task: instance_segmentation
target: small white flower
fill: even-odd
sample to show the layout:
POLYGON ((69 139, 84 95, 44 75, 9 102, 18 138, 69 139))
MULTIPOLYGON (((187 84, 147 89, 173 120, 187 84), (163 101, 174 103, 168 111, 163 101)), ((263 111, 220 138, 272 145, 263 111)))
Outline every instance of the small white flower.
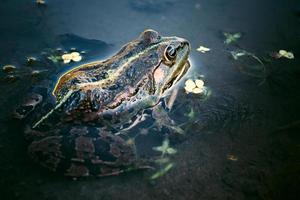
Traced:
POLYGON ((185 83, 185 89, 187 93, 190 93, 199 94, 203 93, 205 89, 204 82, 204 81, 200 79, 192 80, 193 79, 188 79, 185 83))
POLYGON ((284 57, 290 59, 294 59, 294 54, 291 52, 289 52, 285 50, 280 50, 279 53, 279 57, 284 57))
POLYGON ((204 81, 200 79, 197 79, 196 81, 195 79, 195 83, 198 88, 203 88, 204 84, 204 81))
POLYGON ((210 51, 210 49, 206 47, 202 46, 200 46, 200 47, 196 49, 198 51, 202 53, 206 53, 206 52, 210 51))
POLYGON ((66 64, 72 62, 70 61, 78 62, 82 60, 82 55, 81 57, 80 53, 76 52, 72 52, 72 53, 63 54, 62 57, 64 63, 66 64))

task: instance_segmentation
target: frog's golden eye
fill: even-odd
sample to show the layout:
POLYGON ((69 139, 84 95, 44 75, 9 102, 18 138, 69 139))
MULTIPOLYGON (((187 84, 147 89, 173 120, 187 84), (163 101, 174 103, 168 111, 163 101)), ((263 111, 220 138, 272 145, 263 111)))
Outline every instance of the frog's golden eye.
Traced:
POLYGON ((164 54, 164 56, 167 62, 170 62, 175 59, 176 55, 176 51, 177 51, 176 47, 172 45, 170 45, 165 49, 164 54))

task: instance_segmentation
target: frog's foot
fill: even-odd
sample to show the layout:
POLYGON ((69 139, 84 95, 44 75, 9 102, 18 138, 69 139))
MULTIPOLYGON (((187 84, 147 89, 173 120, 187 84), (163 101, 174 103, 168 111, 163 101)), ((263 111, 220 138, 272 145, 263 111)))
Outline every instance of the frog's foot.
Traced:
POLYGON ((185 132, 184 130, 175 124, 174 120, 172 120, 169 116, 167 112, 162 104, 163 103, 159 103, 158 105, 154 107, 152 112, 152 116, 155 120, 155 124, 159 130, 163 127, 165 127, 172 131, 173 131, 180 134, 184 134, 185 132))
MULTIPOLYGON (((49 136, 37 141, 32 142, 28 148, 29 154, 32 158, 34 160, 52 171, 63 171, 65 175, 70 176, 77 177, 93 175, 93 176, 104 175, 112 175, 120 173, 131 166, 135 166, 136 161, 136 157, 134 149, 131 145, 127 144, 125 140, 108 132, 92 127, 88 127, 83 131, 77 131, 83 129, 81 128, 74 127, 67 133, 61 133, 55 136, 49 136)), ((66 130, 63 126, 60 130, 66 130)))
POLYGON ((130 120, 128 124, 130 124, 130 125, 126 127, 122 126, 120 127, 120 131, 115 134, 116 135, 126 135, 126 133, 127 133, 133 128, 142 122, 146 120, 146 119, 149 115, 146 113, 142 112, 142 113, 136 115, 135 119, 134 120, 130 120))

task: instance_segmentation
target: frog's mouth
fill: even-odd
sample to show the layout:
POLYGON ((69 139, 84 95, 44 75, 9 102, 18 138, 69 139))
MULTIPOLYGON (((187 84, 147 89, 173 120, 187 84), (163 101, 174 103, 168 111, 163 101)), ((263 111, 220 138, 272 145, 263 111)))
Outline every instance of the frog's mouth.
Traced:
POLYGON ((162 94, 163 93, 170 88, 176 84, 187 72, 190 67, 190 62, 188 60, 184 63, 186 64, 183 64, 181 68, 177 69, 174 73, 171 79, 168 81, 166 83, 162 90, 162 94))

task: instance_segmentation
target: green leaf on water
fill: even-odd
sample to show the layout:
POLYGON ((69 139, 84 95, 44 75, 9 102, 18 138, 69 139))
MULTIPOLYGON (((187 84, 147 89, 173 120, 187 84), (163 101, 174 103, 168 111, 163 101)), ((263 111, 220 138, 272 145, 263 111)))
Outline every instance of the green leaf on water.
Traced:
POLYGON ((192 107, 190 111, 190 112, 185 114, 185 116, 186 116, 191 119, 193 119, 195 117, 195 113, 192 107))
POLYGON ((154 147, 153 146, 153 150, 158 151, 162 153, 162 155, 168 154, 172 155, 170 154, 174 154, 178 151, 177 150, 169 146, 169 140, 167 139, 165 139, 162 144, 162 146, 154 147))
POLYGON ((173 148, 169 147, 167 150, 168 155, 169 154, 173 154, 177 153, 177 150, 173 148))
POLYGON ((153 147, 153 150, 162 152, 162 154, 165 154, 166 153, 168 148, 169 148, 169 140, 167 139, 165 139, 162 144, 162 145, 157 147, 153 147))
POLYGON ((163 176, 171 169, 172 169, 174 165, 173 163, 170 163, 168 164, 163 168, 157 172, 153 174, 153 175, 149 178, 153 180, 163 176))
POLYGON ((169 162, 171 160, 167 157, 163 158, 160 158, 155 160, 156 163, 161 164, 165 164, 169 162))
POLYGON ((183 134, 181 135, 185 134, 185 131, 181 128, 177 126, 168 126, 168 128, 176 132, 176 133, 183 134))
POLYGON ((241 39, 242 34, 240 33, 230 33, 224 32, 225 39, 224 43, 227 45, 237 41, 240 37, 241 39))
POLYGON ((57 62, 61 61, 61 56, 49 55, 51 56, 46 57, 54 63, 59 63, 57 62))

